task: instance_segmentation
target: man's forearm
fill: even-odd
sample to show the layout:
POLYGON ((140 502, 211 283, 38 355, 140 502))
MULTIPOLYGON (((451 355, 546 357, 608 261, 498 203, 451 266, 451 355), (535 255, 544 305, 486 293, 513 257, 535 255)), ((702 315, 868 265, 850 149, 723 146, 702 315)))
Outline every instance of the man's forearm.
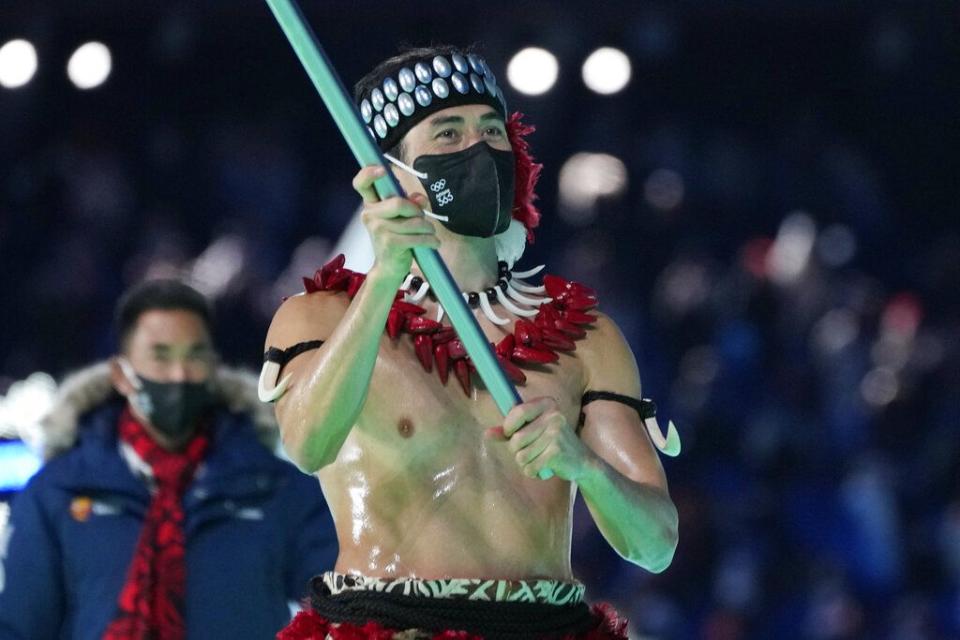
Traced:
POLYGON ((591 451, 585 472, 576 482, 594 519, 605 538, 618 553, 629 561, 658 574, 669 566, 676 548, 678 536, 678 518, 676 509, 666 491, 658 487, 636 482, 624 476, 591 451))
POLYGON ((362 409, 376 362, 381 337, 397 288, 395 278, 379 274, 375 267, 368 275, 347 311, 322 348, 311 355, 304 369, 304 374, 283 400, 285 406, 279 414, 285 448, 301 469, 312 472, 334 460, 362 409))

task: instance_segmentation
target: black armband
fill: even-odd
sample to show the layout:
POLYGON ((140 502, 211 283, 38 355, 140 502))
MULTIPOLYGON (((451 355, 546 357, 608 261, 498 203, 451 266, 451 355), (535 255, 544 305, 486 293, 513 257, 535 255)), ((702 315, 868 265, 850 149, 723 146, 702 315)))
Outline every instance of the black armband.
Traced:
POLYGON ((585 417, 582 407, 594 401, 601 400, 607 400, 621 403, 631 407, 637 411, 642 422, 643 421, 655 417, 657 409, 656 405, 651 399, 637 399, 612 392, 602 391, 586 391, 582 397, 581 402, 581 411, 576 430, 578 434, 584 425, 585 417))
POLYGON ((312 340, 298 343, 286 349, 281 349, 274 347, 269 347, 264 354, 264 361, 277 363, 281 370, 289 361, 307 351, 318 348, 325 343, 321 340, 312 340))

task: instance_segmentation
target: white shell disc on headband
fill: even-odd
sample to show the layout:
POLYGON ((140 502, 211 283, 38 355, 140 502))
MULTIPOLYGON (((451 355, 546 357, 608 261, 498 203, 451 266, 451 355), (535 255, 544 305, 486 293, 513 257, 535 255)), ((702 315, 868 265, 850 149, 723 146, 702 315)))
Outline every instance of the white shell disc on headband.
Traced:
POLYGON ((463 74, 467 74, 469 71, 469 67, 465 58, 461 55, 457 53, 453 53, 451 57, 452 62, 454 67, 459 73, 463 74))
POLYGON ((392 72, 381 77, 379 85, 375 85, 358 105, 363 120, 381 143, 392 142, 391 129, 401 130, 400 124, 424 117, 428 112, 452 103, 469 102, 472 98, 489 104, 499 111, 506 109, 503 93, 486 61, 480 56, 457 51, 407 63, 405 67, 394 67, 392 72), (471 96, 471 91, 475 92, 477 96, 471 96))
POLYGON ((396 81, 393 78, 389 77, 383 81, 383 92, 386 99, 392 102, 396 100, 399 93, 399 87, 396 81))
POLYGON ((425 62, 418 62, 415 66, 415 75, 420 82, 427 85, 432 80, 433 74, 432 70, 425 62))
POLYGON ((399 71, 398 76, 400 87, 406 92, 412 92, 416 86, 416 77, 413 71, 405 67, 399 71))
POLYGON ((449 87, 446 81, 442 78, 437 77, 433 80, 431 85, 433 92, 438 98, 445 99, 449 94, 449 87))
POLYGON ((414 111, 416 106, 413 99, 409 93, 404 92, 399 95, 397 99, 397 105, 401 113, 406 116, 411 115, 414 111))
POLYGON ((434 57, 432 62, 433 68, 439 77, 444 78, 449 77, 452 72, 452 67, 445 57, 439 55, 434 57))
POLYGON ((470 89, 470 84, 462 74, 458 72, 454 72, 451 77, 451 83, 456 90, 461 94, 467 94, 470 89))
POLYGON ((425 107, 430 105, 432 101, 432 94, 428 88, 422 85, 417 87, 414 94, 416 101, 420 106, 425 107))
POLYGON ((386 138, 388 130, 388 126, 382 115, 378 114, 374 118, 373 122, 374 128, 377 134, 381 138, 386 138))
POLYGON ((399 113, 396 106, 391 102, 384 107, 383 116, 387 123, 391 127, 396 127, 399 121, 399 113))
POLYGON ((384 96, 379 88, 374 88, 371 93, 370 99, 372 104, 373 108, 378 112, 382 111, 385 103, 384 96))
POLYGON ((473 54, 468 54, 467 58, 468 58, 469 63, 474 72, 483 75, 483 67, 481 59, 477 55, 473 54))

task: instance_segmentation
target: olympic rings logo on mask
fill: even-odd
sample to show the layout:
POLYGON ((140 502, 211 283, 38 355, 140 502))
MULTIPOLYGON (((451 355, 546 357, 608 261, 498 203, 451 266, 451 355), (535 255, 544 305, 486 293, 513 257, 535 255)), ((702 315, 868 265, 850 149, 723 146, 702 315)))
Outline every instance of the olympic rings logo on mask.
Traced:
POLYGON ((431 184, 430 189, 437 194, 436 198, 439 206, 443 206, 453 201, 454 197, 450 189, 443 189, 446 185, 446 179, 441 179, 431 184))

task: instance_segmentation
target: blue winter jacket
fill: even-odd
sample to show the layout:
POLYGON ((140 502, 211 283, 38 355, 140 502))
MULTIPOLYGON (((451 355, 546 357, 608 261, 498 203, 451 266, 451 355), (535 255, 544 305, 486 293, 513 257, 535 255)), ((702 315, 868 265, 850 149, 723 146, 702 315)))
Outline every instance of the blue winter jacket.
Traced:
MULTIPOLYGON (((210 451, 184 498, 187 579, 184 615, 188 640, 270 639, 290 620, 290 602, 304 597, 309 577, 332 567, 336 556, 336 541, 332 522, 317 480, 276 457, 258 440, 249 416, 220 412, 215 417, 210 451)), ((117 611, 117 599, 126 577, 150 499, 147 487, 132 472, 119 453, 115 427, 123 404, 116 400, 99 407, 81 419, 76 446, 50 461, 13 501, 4 557, 4 540, 0 540, 0 640, 99 639, 117 611)))

